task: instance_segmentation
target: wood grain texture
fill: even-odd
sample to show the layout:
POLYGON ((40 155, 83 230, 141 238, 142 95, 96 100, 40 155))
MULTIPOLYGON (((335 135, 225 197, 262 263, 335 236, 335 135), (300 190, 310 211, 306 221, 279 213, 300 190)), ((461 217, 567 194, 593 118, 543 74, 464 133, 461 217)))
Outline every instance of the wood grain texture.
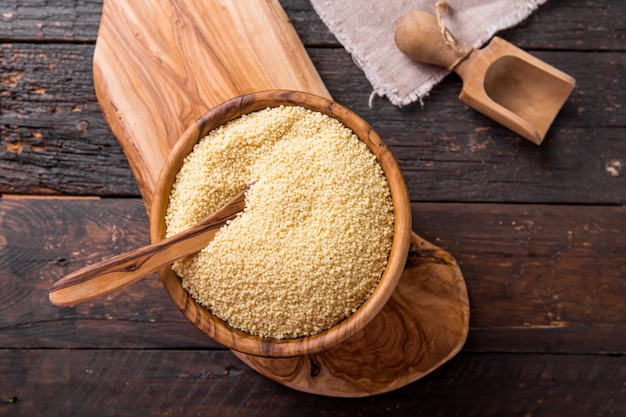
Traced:
MULTIPOLYGON (((626 287, 626 250, 623 239, 626 217, 624 207, 562 206, 548 205, 419 203, 412 206, 415 232, 452 254, 459 264, 467 284, 471 309, 470 330, 464 350, 475 352, 535 352, 622 355, 626 353, 626 305, 622 302, 626 287)), ((110 348, 200 349, 221 347, 193 327, 172 303, 157 276, 149 277, 117 293, 69 309, 55 307, 48 302, 48 290, 51 284, 71 271, 130 249, 148 244, 148 219, 141 199, 5 199, 0 203, 0 348, 110 348)))
POLYGON ((607 0, 592 3, 582 0, 566 1, 559 0, 549 2, 542 6, 524 22, 514 28, 503 31, 500 35, 510 42, 524 49, 556 49, 588 51, 593 50, 605 50, 624 51, 626 47, 626 13, 621 5, 607 0), (589 21, 602 23, 594 24, 584 23, 589 21))
MULTIPOLYGON (((482 201, 497 201, 497 195, 511 190, 509 182, 518 182, 520 187, 509 198, 519 202, 556 202, 556 193, 562 193, 575 203, 601 203, 615 201, 617 190, 624 189, 623 180, 609 178, 606 169, 622 153, 617 128, 624 125, 623 114, 618 108, 624 100, 621 90, 613 88, 623 77, 624 62, 614 55, 589 53, 594 50, 622 50, 606 43, 615 42, 623 47, 624 19, 620 18, 621 9, 609 3, 588 4, 581 1, 572 1, 564 4, 549 2, 518 28, 507 31, 506 38, 525 47, 542 49, 538 56, 559 66, 564 56, 542 51, 556 48, 583 51, 569 62, 566 70, 576 72, 580 62, 594 62, 602 71, 587 76, 575 106, 565 109, 569 116, 558 125, 570 126, 581 122, 574 130, 565 130, 551 143, 549 151, 537 153, 518 147, 513 136, 464 110, 456 101, 458 82, 451 80, 440 87, 428 98, 424 109, 415 108, 400 118, 387 110, 392 108, 377 100, 375 110, 367 107, 369 86, 349 57, 340 50, 311 50, 315 64, 337 99, 355 109, 377 127, 389 142, 385 129, 392 129, 396 139, 402 140, 408 132, 419 132, 415 138, 427 144, 415 153, 424 163, 417 172, 410 175, 411 196, 416 200, 469 201, 475 197, 482 201), (437 132, 446 131, 451 122, 458 137, 435 141, 437 132), (445 172, 465 172, 467 166, 459 158, 469 158, 472 162, 468 176, 448 176, 445 172), (598 28, 580 23, 584 15, 606 24, 598 28), (544 171, 547 163, 556 165, 556 171, 547 178, 544 171), (587 176, 593 179, 593 186, 587 187, 578 180, 587 176), (420 184, 443 184, 433 189, 422 189, 420 184), (500 163, 501 158, 517 161, 520 165, 500 163), (419 182, 414 178, 423 174, 425 181, 419 182), (402 134, 394 132, 403 124, 402 134), (612 191, 605 189, 613 184, 617 187, 612 191)), ((3 193, 46 193, 120 195, 137 195, 137 188, 121 150, 102 119, 96 102, 76 103, 77 97, 94 98, 92 82, 81 81, 91 77, 92 45, 69 45, 56 53, 54 44, 17 44, 6 50, 7 63, 13 63, 1 69, 7 73, 7 84, 3 83, 2 127, 10 142, 2 158, 7 177, 0 179, 3 193), (85 121, 90 131, 76 139, 77 128, 84 130, 85 121), (62 109, 74 106, 83 113, 63 113, 62 109), (72 164, 84 168, 79 176, 71 169, 72 164), (96 158, 94 152, 97 147, 108 150, 96 158), (65 58, 72 61, 71 69, 62 63, 65 58), (84 53, 76 54, 74 48, 86 48, 84 53), (54 180, 60 176, 67 180, 60 183, 54 180), (45 95, 30 93, 45 90, 45 95)), ((68 40, 84 29, 83 22, 91 16, 89 11, 100 2, 79 2, 75 4, 51 3, 30 7, 24 3, 10 18, 0 19, 0 27, 8 37, 24 23, 32 37, 35 26, 42 22, 42 31, 65 30, 68 40), (53 19, 36 23, 45 14, 53 19)), ((282 2, 302 38, 311 45, 323 43, 327 32, 306 1, 282 2)), ((95 24, 88 38, 95 42, 95 24)))
MULTIPOLYGON (((619 53, 559 53, 539 51, 536 56, 576 76, 578 85, 553 124, 549 136, 539 148, 483 116, 467 108, 457 99, 461 80, 450 76, 426 98, 424 107, 396 108, 382 99, 374 100, 372 108, 368 107, 370 87, 347 53, 338 49, 308 49, 309 54, 336 100, 352 109, 372 124, 387 143, 400 163, 413 201, 440 201, 599 204, 622 204, 626 200, 625 143, 621 138, 626 119, 622 104, 626 102, 626 91, 615 87, 625 79, 626 57, 619 53), (589 60, 603 71, 580 73, 580 63, 589 60)), ((11 193, 122 196, 138 196, 139 192, 125 156, 99 111, 93 88, 86 80, 91 78, 91 54, 74 54, 77 45, 51 45, 15 44, 0 46, 6 57, 17 57, 4 63, 0 57, 0 69, 11 77, 23 75, 14 83, 2 83, 0 126, 5 143, 0 148, 0 193, 11 193), (31 91, 36 87, 45 89, 47 93, 41 97, 31 91), (72 70, 66 70, 65 60, 71 58, 72 70)))
POLYGON ((48 45, 0 44, 0 133, 2 140, 0 151, 0 193, 92 195, 113 196, 137 195, 138 191, 128 163, 120 147, 103 118, 94 93, 91 59, 93 52, 93 45, 52 46, 48 45))
POLYGON ((18 0, 5 0, 2 4, 2 14, 0 20, 0 37, 3 41, 24 42, 94 42, 96 37, 101 16, 102 0, 81 0, 70 2, 65 1, 39 2, 26 2, 18 0))
POLYGON ((244 10, 236 1, 226 0, 207 2, 199 0, 166 2, 113 0, 106 0, 104 6, 94 57, 94 82, 99 102, 105 118, 120 142, 128 159, 148 208, 157 178, 170 151, 180 135, 202 114, 228 99, 247 93, 271 89, 304 91, 328 97, 329 94, 283 10, 276 1, 250 2, 244 10))
POLYGON ((462 353, 427 378, 392 392, 372 397, 352 399, 323 397, 291 390, 258 374, 243 364, 229 352, 200 350, 98 350, 0 350, 0 393, 2 399, 17 398, 16 402, 0 402, 0 413, 13 416, 86 415, 121 416, 153 415, 260 416, 376 416, 387 415, 414 417, 486 416, 484 415, 559 417, 563 415, 622 417, 626 408, 626 387, 623 383, 626 366, 626 358, 594 355, 486 354, 462 353))
MULTIPOLYGON (((610 173, 612 164, 625 161, 620 128, 626 124, 623 110, 624 90, 615 87, 623 84, 625 63, 623 56, 625 32, 622 8, 608 1, 588 3, 582 0, 549 2, 518 27, 506 31, 502 37, 532 51, 540 58, 574 75, 578 82, 577 88, 555 122, 550 136, 537 151, 485 117, 466 109, 457 100, 459 80, 449 77, 426 98, 424 108, 397 109, 379 98, 370 109, 367 104, 371 88, 348 54, 335 43, 306 0, 281 2, 303 40, 316 67, 336 100, 350 107, 373 124, 399 158, 414 201, 461 201, 545 203, 623 204, 626 177, 621 169, 614 178, 610 173), (598 71, 580 71, 580 62, 593 62, 598 71), (603 22, 602 26, 584 24, 585 19, 603 22)), ((102 117, 95 97, 92 74, 93 44, 70 44, 72 36, 95 42, 100 14, 92 10, 102 6, 100 1, 78 1, 74 3, 50 2, 45 4, 5 3, 10 17, 0 18, 0 34, 9 42, 14 38, 21 42, 0 44, 0 92, 0 129, 5 143, 0 149, 0 193, 124 196, 139 196, 139 191, 124 154, 102 117), (56 39, 68 43, 41 43, 43 39, 56 39), (62 31, 64 35, 53 35, 53 31, 62 31)))
POLYGON ((588 208, 584 207, 509 205, 505 206, 465 205, 450 204, 442 211, 433 211, 429 205, 415 204, 413 208, 415 231, 455 254, 466 278, 472 307, 472 319, 468 348, 480 350, 483 342, 525 352, 531 343, 540 351, 547 351, 577 349, 588 342, 576 335, 594 331, 593 342, 601 352, 620 353, 614 339, 626 333, 626 305, 622 302, 626 290, 626 246, 621 236, 626 228, 626 209, 622 206, 588 208), (469 228, 458 234, 460 223, 469 228), (536 334, 532 342, 524 336, 536 334))
POLYGON ((550 0, 518 26, 499 35, 578 78, 578 86, 539 150, 458 102, 459 79, 451 75, 420 105, 397 109, 377 97, 368 107, 371 86, 313 11, 308 0, 280 1, 333 97, 367 119, 387 141, 405 172, 413 202, 414 231, 453 254, 464 272, 472 305, 471 328, 463 352, 427 377, 389 393, 358 399, 323 397, 298 392, 264 378, 194 328, 171 303, 156 274, 113 295, 69 309, 58 309, 46 302, 48 286, 69 271, 148 242, 148 221, 135 180, 119 144, 102 117, 93 89, 92 60, 103 0, 50 1, 6 0, 0 7, 0 193, 87 195, 130 197, 98 200, 0 200, 0 414, 15 416, 60 415, 270 415, 526 416, 625 416, 624 383, 626 346, 623 230, 625 216, 624 134, 626 9, 621 1, 550 0))
MULTIPOLYGON (((591 2, 584 0, 554 0, 543 5, 524 22, 512 29, 503 31, 501 35, 510 42, 526 49, 608 50, 624 50, 626 43, 626 17, 623 8, 611 0, 602 0, 591 2), (602 26, 589 24, 588 21, 603 22, 602 26)), ((49 2, 44 3, 19 0, 6 0, 3 4, 3 14, 0 20, 0 39, 21 42, 95 42, 100 21, 103 0, 85 0, 49 2)), ((339 47, 339 43, 317 16, 308 0, 279 0, 281 4, 306 46, 339 47)))

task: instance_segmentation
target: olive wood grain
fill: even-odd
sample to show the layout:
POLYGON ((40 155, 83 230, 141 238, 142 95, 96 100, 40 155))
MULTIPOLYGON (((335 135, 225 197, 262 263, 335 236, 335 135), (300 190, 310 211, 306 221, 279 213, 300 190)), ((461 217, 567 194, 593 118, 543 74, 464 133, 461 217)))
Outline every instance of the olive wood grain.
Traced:
POLYGON ((178 260, 198 252, 209 244, 220 229, 228 221, 233 219, 244 209, 246 188, 218 210, 195 225, 175 235, 156 243, 121 254, 91 265, 69 274, 53 284, 50 289, 49 298, 52 303, 59 306, 69 306, 97 298, 118 290, 137 281, 155 271, 178 260))
POLYGON ((463 79, 463 87, 459 97, 461 101, 536 144, 540 145, 556 116, 574 88, 575 82, 574 78, 551 66, 496 36, 484 49, 463 48, 460 43, 451 33, 446 31, 447 39, 443 37, 436 17, 430 13, 414 10, 404 15, 397 24, 395 35, 395 41, 400 50, 413 59, 421 62, 442 66, 457 73, 463 79))
POLYGON ((106 120, 123 148, 148 209, 157 178, 165 160, 177 139, 201 114, 232 97, 260 90, 281 89, 305 91, 328 97, 328 92, 280 4, 275 0, 246 2, 245 7, 237 0, 204 1, 200 0, 105 0, 93 60, 94 80, 97 97, 106 120))

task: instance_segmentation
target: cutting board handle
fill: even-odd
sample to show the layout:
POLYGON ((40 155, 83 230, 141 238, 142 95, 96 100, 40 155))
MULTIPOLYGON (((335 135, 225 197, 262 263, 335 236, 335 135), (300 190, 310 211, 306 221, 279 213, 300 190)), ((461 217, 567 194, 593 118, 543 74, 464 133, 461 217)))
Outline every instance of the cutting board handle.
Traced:
POLYGON ((208 110, 234 97, 260 91, 280 89, 307 92, 330 98, 330 94, 326 88, 298 35, 278 0, 249 1, 233 0, 105 0, 93 59, 95 89, 103 114, 126 154, 149 212, 152 196, 159 175, 171 150, 183 132, 208 110))

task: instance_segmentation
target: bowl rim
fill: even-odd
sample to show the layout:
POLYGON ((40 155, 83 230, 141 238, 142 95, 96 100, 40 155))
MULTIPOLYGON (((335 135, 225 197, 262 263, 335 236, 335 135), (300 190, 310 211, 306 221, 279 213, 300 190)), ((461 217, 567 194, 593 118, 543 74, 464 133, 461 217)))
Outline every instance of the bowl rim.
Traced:
POLYGON ((172 271, 171 266, 160 269, 159 275, 170 297, 178 308, 191 323, 206 335, 228 348, 251 355, 269 357, 286 357, 317 353, 345 340, 363 328, 380 312, 391 296, 402 274, 409 250, 412 227, 410 201, 402 173, 396 161, 385 143, 370 125, 350 109, 330 99, 305 92, 286 90, 268 90, 243 95, 230 99, 204 113, 184 131, 173 147, 162 168, 155 187, 150 210, 150 233, 152 244, 162 240, 165 235, 165 217, 171 188, 186 156, 192 151, 196 143, 210 131, 227 122, 243 115, 270 107, 289 106, 299 106, 323 113, 338 120, 353 131, 369 148, 381 166, 389 184, 394 212, 394 234, 388 263, 378 284, 370 296, 354 313, 331 328, 314 335, 289 339, 273 339, 252 335, 230 326, 194 300, 192 296, 181 286, 181 279, 172 271))

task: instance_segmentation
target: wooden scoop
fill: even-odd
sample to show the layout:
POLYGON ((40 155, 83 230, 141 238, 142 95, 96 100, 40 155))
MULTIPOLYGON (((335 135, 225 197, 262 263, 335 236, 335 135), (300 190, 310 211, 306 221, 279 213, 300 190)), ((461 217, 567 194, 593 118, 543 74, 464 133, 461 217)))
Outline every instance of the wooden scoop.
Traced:
POLYGON ((415 10, 409 12, 400 19, 395 32, 395 41, 400 50, 410 57, 420 62, 442 66, 457 73, 463 79, 463 87, 459 97, 466 104, 538 145, 542 142, 551 124, 574 87, 575 82, 573 78, 498 37, 494 37, 487 47, 479 50, 459 47, 460 43, 446 28, 441 29, 437 18, 429 13, 415 10))
POLYGON ((86 267, 68 275, 53 284, 50 289, 49 298, 52 303, 59 306, 69 306, 103 296, 135 282, 153 272, 178 260, 198 252, 209 244, 219 230, 227 221, 235 218, 245 207, 245 193, 248 187, 214 213, 186 230, 162 241, 116 256, 86 267))

